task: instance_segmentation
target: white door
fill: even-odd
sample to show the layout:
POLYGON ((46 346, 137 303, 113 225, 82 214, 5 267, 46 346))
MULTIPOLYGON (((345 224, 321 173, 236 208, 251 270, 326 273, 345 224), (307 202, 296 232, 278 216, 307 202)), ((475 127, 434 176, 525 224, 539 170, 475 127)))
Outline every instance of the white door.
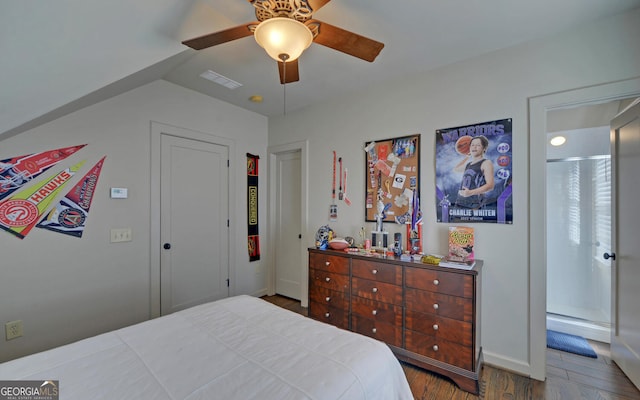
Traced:
POLYGON ((276 293, 299 300, 301 299, 301 275, 303 263, 300 250, 301 242, 301 152, 297 151, 279 154, 275 157, 277 165, 276 170, 277 177, 276 182, 277 190, 276 205, 276 243, 275 247, 276 293))
POLYGON ((613 176, 615 199, 612 203, 613 227, 613 240, 615 252, 612 273, 613 288, 612 309, 613 328, 611 338, 611 354, 613 359, 636 386, 640 388, 640 259, 638 253, 638 238, 640 234, 640 213, 638 213, 637 204, 640 192, 640 104, 636 104, 613 120, 611 124, 612 156, 614 161, 613 176))
POLYGON ((221 145, 163 134, 161 138, 161 191, 160 207, 161 211, 160 227, 162 244, 160 262, 161 313, 167 314, 199 304, 227 297, 229 292, 228 184, 228 148, 221 145))

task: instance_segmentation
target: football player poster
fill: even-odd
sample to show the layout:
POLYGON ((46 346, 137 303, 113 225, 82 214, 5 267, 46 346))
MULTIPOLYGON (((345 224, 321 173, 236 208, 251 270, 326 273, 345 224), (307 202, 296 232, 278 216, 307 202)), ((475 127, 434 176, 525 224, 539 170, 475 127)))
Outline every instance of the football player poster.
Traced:
POLYGON ((470 125, 437 130, 435 147, 436 157, 436 213, 438 222, 490 223, 509 224, 513 223, 512 182, 512 119, 503 119, 470 125))

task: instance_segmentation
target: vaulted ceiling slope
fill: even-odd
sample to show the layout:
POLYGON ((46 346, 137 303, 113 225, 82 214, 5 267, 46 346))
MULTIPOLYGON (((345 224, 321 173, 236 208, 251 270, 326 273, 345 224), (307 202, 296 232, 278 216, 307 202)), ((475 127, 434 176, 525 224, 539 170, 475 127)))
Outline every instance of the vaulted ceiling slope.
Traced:
MULTIPOLYGON (((189 50, 181 41, 255 20, 254 9, 248 0, 87 0, 25 1, 7 0, 0 3, 0 135, 12 135, 156 79, 163 79, 267 116, 282 114, 284 90, 273 62, 250 36, 201 51, 189 50), (232 90, 203 79, 198 75, 210 69, 242 84, 240 88, 232 90), (263 103, 251 103, 248 97, 258 94, 264 97, 263 103)), ((300 81, 286 85, 287 113, 378 82, 429 70, 486 53, 555 34, 606 17, 640 7, 640 0, 540 0, 524 2, 505 0, 440 0, 408 1, 332 0, 314 14, 315 18, 384 43, 385 47, 374 62, 370 63, 313 43, 299 59, 300 81)))

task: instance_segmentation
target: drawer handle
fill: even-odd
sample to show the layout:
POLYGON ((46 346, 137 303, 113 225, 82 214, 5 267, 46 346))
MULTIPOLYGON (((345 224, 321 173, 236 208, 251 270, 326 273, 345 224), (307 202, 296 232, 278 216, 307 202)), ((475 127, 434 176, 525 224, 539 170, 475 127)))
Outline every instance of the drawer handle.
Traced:
POLYGON ((326 297, 326 302, 330 302, 331 301, 331 297, 326 297))
POLYGON ((373 328, 372 331, 372 333, 375 333, 373 334, 377 333, 377 329, 375 328, 373 328))
POLYGON ((377 293, 378 289, 377 287, 374 287, 372 290, 373 293, 377 293))
POLYGON ((438 351, 439 349, 438 345, 433 345, 433 347, 432 347, 434 351, 438 351))
POLYGON ((377 315, 377 310, 372 310, 372 315, 377 315))
POLYGON ((330 277, 326 277, 325 280, 326 282, 330 282, 331 278, 330 277))
POLYGON ((376 270, 378 269, 373 269, 372 272, 372 274, 376 275, 378 271, 376 270))
POLYGON ((326 266, 329 266, 330 264, 329 260, 328 262, 327 260, 325 263, 326 266))
POLYGON ((437 279, 436 278, 433 282, 434 285, 438 286, 439 284, 439 280, 437 279))
POLYGON ((436 324, 434 324, 433 327, 433 329, 437 331, 439 328, 440 327, 436 324))
POLYGON ((433 304, 433 308, 436 310, 440 309, 439 308, 439 307, 438 303, 434 303, 436 304, 433 304))
POLYGON ((325 312, 325 317, 328 318, 330 317, 330 313, 328 311, 326 314, 325 312))

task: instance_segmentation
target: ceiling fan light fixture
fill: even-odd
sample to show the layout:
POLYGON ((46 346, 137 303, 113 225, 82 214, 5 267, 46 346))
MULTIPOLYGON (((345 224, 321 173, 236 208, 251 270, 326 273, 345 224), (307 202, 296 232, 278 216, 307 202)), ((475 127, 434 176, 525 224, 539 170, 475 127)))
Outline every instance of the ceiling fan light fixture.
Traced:
POLYGON ((266 51, 269 56, 277 61, 285 61, 289 62, 297 59, 307 47, 308 48, 313 40, 313 35, 309 28, 302 23, 294 19, 283 17, 275 17, 261 22, 255 29, 254 36, 257 43, 266 51))

